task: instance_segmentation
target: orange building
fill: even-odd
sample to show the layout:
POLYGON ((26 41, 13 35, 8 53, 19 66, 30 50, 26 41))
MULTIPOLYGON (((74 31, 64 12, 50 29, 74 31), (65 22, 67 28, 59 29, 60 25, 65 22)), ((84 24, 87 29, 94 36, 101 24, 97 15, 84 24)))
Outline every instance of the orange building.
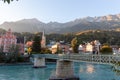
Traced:
POLYGON ((26 47, 31 47, 33 43, 33 41, 27 41, 26 43, 26 47))

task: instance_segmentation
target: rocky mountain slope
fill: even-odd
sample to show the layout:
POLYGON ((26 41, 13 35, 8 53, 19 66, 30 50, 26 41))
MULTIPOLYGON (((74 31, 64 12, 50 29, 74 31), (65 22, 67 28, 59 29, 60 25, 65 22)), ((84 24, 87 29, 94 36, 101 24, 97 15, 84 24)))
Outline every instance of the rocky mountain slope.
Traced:
POLYGON ((42 32, 44 29, 46 33, 75 33, 80 31, 89 30, 94 30, 98 29, 103 30, 112 30, 120 28, 120 14, 116 14, 118 15, 111 15, 96 17, 87 17, 74 20, 69 22, 63 23, 53 22, 45 23, 40 21, 35 18, 31 19, 24 19, 19 21, 13 22, 4 22, 4 23, 0 25, 0 28, 6 29, 6 30, 10 28, 13 30, 11 31, 18 32, 42 32))

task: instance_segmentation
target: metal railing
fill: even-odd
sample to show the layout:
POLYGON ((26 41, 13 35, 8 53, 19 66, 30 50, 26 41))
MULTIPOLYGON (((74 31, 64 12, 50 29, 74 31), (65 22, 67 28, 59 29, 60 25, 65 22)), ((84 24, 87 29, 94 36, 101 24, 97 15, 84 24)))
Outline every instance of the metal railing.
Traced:
POLYGON ((85 54, 35 54, 34 57, 37 57, 42 58, 42 57, 50 59, 59 59, 73 61, 80 61, 89 62, 102 63, 108 64, 112 63, 116 63, 120 61, 120 56, 116 55, 95 55, 89 54, 91 55, 85 54))

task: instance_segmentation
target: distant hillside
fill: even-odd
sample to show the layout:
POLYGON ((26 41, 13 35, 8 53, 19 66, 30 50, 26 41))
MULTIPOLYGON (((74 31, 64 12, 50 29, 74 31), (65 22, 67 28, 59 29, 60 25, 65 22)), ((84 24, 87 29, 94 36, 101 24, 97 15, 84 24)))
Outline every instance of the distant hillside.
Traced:
POLYGON ((76 19, 76 20, 64 23, 53 22, 45 23, 44 23, 40 21, 35 18, 31 19, 24 19, 19 21, 13 22, 4 22, 4 23, 0 25, 0 29, 1 28, 8 30, 10 28, 13 30, 11 31, 18 32, 42 32, 44 29, 46 33, 75 33, 80 31, 89 30, 115 30, 115 29, 119 30, 120 28, 120 14, 116 14, 118 15, 111 15, 96 17, 87 17, 79 19, 76 19))

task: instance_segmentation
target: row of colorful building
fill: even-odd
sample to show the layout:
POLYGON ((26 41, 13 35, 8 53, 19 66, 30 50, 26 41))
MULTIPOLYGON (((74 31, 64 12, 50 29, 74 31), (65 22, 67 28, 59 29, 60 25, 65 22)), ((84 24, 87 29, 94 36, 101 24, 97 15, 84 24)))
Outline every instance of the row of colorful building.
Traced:
MULTIPOLYGON (((11 44, 17 45, 15 44, 19 45, 20 49, 20 53, 24 53, 25 51, 24 50, 25 48, 24 48, 26 44, 26 48, 27 48, 31 46, 32 46, 33 42, 34 41, 27 41, 25 45, 23 45, 25 44, 18 41, 16 36, 12 33, 11 29, 9 29, 6 33, 0 36, 0 47, 3 47, 3 52, 8 52, 9 48, 9 46, 13 45, 11 44)), ((41 47, 43 48, 47 48, 46 47, 50 49, 53 54, 54 54, 59 51, 60 52, 65 52, 63 53, 72 52, 72 47, 71 49, 70 44, 67 44, 63 42, 65 41, 54 42, 56 41, 51 41, 50 44, 46 45, 46 39, 44 31, 43 31, 41 43, 41 47)), ((93 41, 89 43, 83 44, 85 45, 80 44, 78 48, 80 54, 81 51, 82 52, 91 52, 95 53, 95 52, 99 53, 101 43, 100 45, 100 42, 98 40, 94 40, 96 41, 93 41)))
MULTIPOLYGON (((2 52, 9 52, 9 49, 11 45, 18 45, 20 50, 19 49, 19 53, 25 53, 25 48, 27 48, 33 44, 33 41, 29 41, 25 43, 24 39, 21 43, 21 41, 18 40, 20 39, 17 39, 17 35, 16 37, 12 32, 10 28, 5 34, 1 34, 0 37, 0 49, 2 49, 2 52), (23 43, 23 41, 24 41, 24 42, 23 43)), ((41 46, 42 48, 46 47, 46 38, 44 34, 44 31, 43 33, 41 42, 41 46)))
MULTIPOLYGON (((59 49, 61 51, 59 52, 68 53, 73 53, 72 46, 71 48, 70 44, 67 44, 63 42, 65 41, 56 42, 55 41, 51 42, 48 46, 49 48, 52 52, 54 55, 57 51, 58 52, 59 49)), ((100 43, 98 40, 96 40, 89 43, 81 44, 78 46, 78 48, 79 53, 83 53, 81 52, 86 53, 86 52, 93 53, 99 53, 101 44, 100 43)))

